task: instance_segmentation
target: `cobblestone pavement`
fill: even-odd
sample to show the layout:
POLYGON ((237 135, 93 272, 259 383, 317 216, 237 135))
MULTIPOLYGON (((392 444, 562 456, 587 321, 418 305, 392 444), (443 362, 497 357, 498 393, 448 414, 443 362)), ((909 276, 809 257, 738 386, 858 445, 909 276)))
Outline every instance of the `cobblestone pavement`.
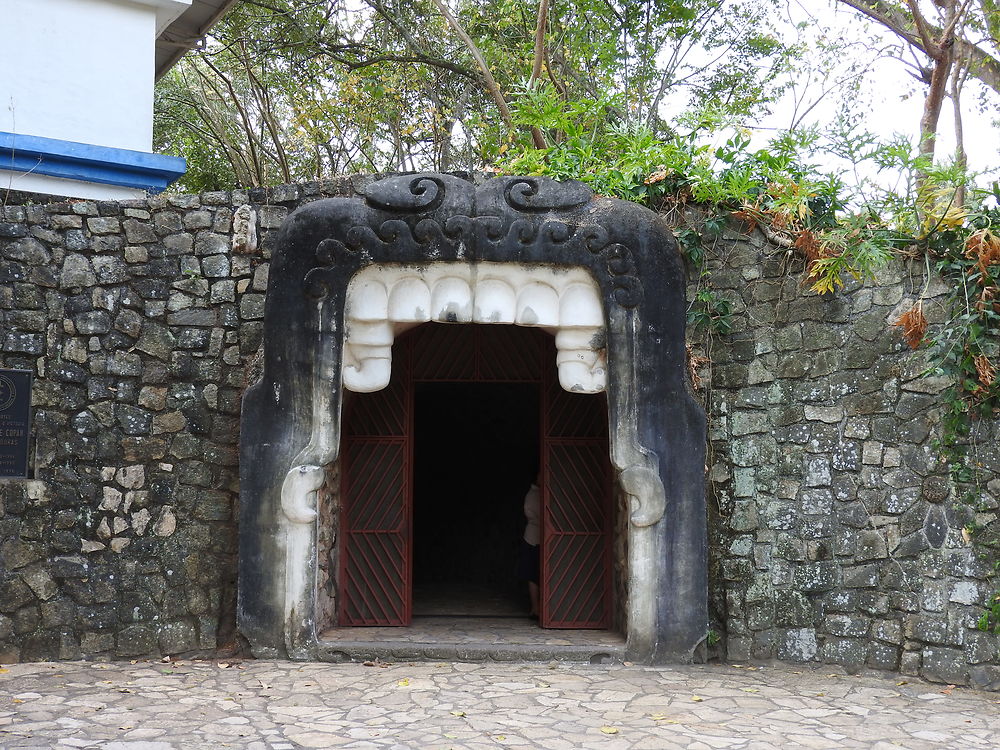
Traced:
POLYGON ((0 748, 101 748, 105 750, 188 750, 224 748, 287 750, 298 748, 541 748, 552 749, 699 748, 1000 748, 1000 695, 926 683, 897 676, 848 676, 823 668, 704 666, 653 668, 620 665, 425 663, 378 665, 249 661, 241 662, 180 661, 176 662, 16 664, 0 670, 0 748))

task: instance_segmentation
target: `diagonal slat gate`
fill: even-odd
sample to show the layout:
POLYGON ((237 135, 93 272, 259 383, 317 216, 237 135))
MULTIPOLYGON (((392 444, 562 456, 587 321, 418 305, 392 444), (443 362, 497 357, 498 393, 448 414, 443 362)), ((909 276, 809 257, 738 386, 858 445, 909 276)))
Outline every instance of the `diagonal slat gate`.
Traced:
POLYGON ((603 397, 570 393, 561 389, 551 374, 546 379, 543 403, 543 521, 541 598, 543 627, 606 629, 611 625, 611 585, 610 574, 611 552, 611 501, 606 402, 603 397))
POLYGON ((398 347, 394 357, 392 378, 388 387, 380 392, 353 394, 345 406, 344 431, 341 530, 339 621, 341 625, 408 625, 411 617, 411 543, 410 539, 411 513, 411 391, 406 347, 398 347))
POLYGON ((606 398, 598 396, 568 393, 559 386, 555 369, 555 348, 552 338, 537 331, 497 325, 424 325, 401 337, 393 349, 392 377, 388 388, 371 394, 352 393, 346 403, 343 424, 339 623, 344 626, 409 625, 412 610, 413 404, 415 382, 538 382, 541 389, 542 467, 541 625, 550 628, 608 628, 611 624, 611 497, 606 398))

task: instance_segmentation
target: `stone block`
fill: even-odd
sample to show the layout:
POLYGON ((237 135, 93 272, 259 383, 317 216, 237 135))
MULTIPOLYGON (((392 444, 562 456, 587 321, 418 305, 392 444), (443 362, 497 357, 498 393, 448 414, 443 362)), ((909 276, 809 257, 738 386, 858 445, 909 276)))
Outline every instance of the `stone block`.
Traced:
POLYGON ((227 255, 230 249, 230 242, 228 237, 222 234, 209 231, 199 231, 196 235, 193 248, 195 253, 199 256, 208 256, 227 255))
POLYGON ((21 572, 21 577, 38 599, 44 602, 52 598, 58 592, 59 586, 55 579, 53 579, 46 568, 41 566, 34 566, 21 572))
POLYGON ((769 433, 770 427, 767 414, 760 411, 736 411, 729 417, 730 430, 731 434, 738 437, 756 433, 769 433))
POLYGON ((837 636, 856 638, 867 638, 871 628, 871 622, 868 618, 843 614, 825 616, 823 623, 823 627, 826 633, 837 636))
POLYGON ((83 255, 71 253, 66 256, 63 262, 60 274, 60 285, 64 288, 77 288, 93 286, 98 281, 89 260, 83 255))
POLYGON ((263 294, 249 293, 244 295, 240 301, 239 307, 241 320, 258 320, 263 318, 265 298, 263 294))
POLYGON ((168 315, 168 323, 173 326, 215 327, 218 323, 218 314, 216 310, 208 308, 197 308, 195 309, 187 309, 173 312, 168 315))
POLYGON ((827 637, 824 642, 819 652, 819 659, 825 663, 840 664, 850 671, 860 670, 865 664, 868 657, 868 642, 864 640, 855 638, 827 637))
POLYGON ((849 589, 874 588, 878 586, 880 581, 880 571, 878 565, 863 565, 859 566, 852 566, 843 568, 843 586, 849 589))
POLYGON ((775 624, 780 627, 810 627, 814 624, 815 615, 812 603, 802 592, 790 590, 780 590, 774 592, 775 613, 775 624))
POLYGON ((132 245, 157 242, 159 238, 154 230, 146 221, 142 221, 128 217, 122 224, 127 242, 132 245))
POLYGON ((896 620, 878 620, 873 623, 872 633, 873 637, 880 641, 900 646, 903 642, 902 624, 896 620))
POLYGON ((947 621, 939 618, 921 615, 909 615, 904 622, 904 634, 907 638, 925 643, 945 645, 962 645, 954 643, 947 621))
POLYGON ((182 621, 161 624, 158 629, 158 638, 160 651, 165 654, 179 654, 195 650, 199 647, 196 629, 193 623, 182 621))
POLYGON ((799 501, 799 507, 803 513, 811 515, 827 515, 831 513, 833 508, 833 494, 829 489, 823 488, 810 488, 801 490, 799 501))
POLYGON ((817 592, 828 591, 836 587, 839 579, 839 564, 827 561, 810 563, 798 566, 795 570, 793 579, 795 587, 804 592, 817 592))
POLYGON ((818 456, 807 456, 804 462, 804 482, 807 487, 815 488, 822 487, 828 487, 831 483, 830 459, 818 456))
POLYGON ((115 234, 121 231, 121 223, 119 219, 115 217, 96 217, 87 219, 87 229, 93 234, 100 235, 111 234, 115 234))
POLYGON ((920 675, 926 679, 933 681, 952 684, 967 684, 969 680, 969 666, 966 662, 964 652, 958 649, 930 647, 923 649, 920 675))
POLYGON ((970 668, 969 673, 969 683, 971 687, 981 690, 994 691, 1000 691, 1000 666, 984 665, 977 665, 970 668))
POLYGON ((947 536, 949 526, 945 511, 939 506, 932 506, 928 508, 923 528, 928 544, 934 548, 938 548, 942 547, 947 536))
POLYGON ((969 664, 995 663, 1000 652, 1000 635, 978 631, 972 631, 967 634, 964 650, 969 664))
POLYGON ((875 642, 870 645, 867 666, 873 669, 892 671, 896 671, 900 668, 901 649, 897 646, 879 642, 875 642))
POLYGON ((228 255, 212 255, 203 258, 201 263, 202 269, 202 273, 209 278, 224 278, 230 276, 230 263, 228 255))
POLYGON ((143 624, 133 624, 125 627, 118 631, 115 640, 115 654, 123 657, 136 656, 147 656, 158 655, 158 638, 155 626, 143 624))
POLYGON ((884 559, 889 555, 885 538, 882 533, 874 530, 865 530, 858 533, 858 544, 855 559, 859 562, 884 559))
POLYGON ((211 211, 205 210, 187 211, 183 216, 183 227, 190 230, 205 229, 212 227, 213 223, 213 216, 211 211))
POLYGON ((809 628, 794 628, 778 632, 777 641, 777 658, 785 661, 798 662, 805 662, 814 660, 817 653, 817 642, 815 629, 809 628))

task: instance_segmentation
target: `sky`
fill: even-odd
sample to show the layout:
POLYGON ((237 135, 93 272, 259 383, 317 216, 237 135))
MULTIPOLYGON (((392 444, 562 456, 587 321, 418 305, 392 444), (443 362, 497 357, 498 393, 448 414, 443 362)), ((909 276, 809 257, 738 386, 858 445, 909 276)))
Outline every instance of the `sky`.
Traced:
MULTIPOLYGON (((844 68, 851 63, 861 63, 869 66, 859 98, 858 110, 866 112, 863 118, 864 127, 886 139, 900 132, 916 142, 924 99, 924 87, 916 81, 905 63, 890 56, 890 48, 899 48, 900 41, 891 33, 835 0, 801 0, 791 2, 783 29, 789 41, 795 37, 794 23, 802 21, 809 24, 805 33, 815 39, 822 36, 848 43, 843 59, 844 68)), ((963 122, 970 167, 977 171, 985 171, 984 178, 997 179, 1000 175, 1000 131, 994 123, 1000 116, 1000 97, 989 92, 990 112, 981 112, 976 104, 976 93, 987 90, 973 78, 966 85, 967 96, 963 97, 963 122)), ((940 158, 954 153, 955 146, 953 112, 950 99, 945 102, 940 118, 937 153, 940 158)), ((771 116, 759 122, 758 139, 773 128, 788 128, 795 111, 794 96, 785 96, 771 116)), ((809 117, 819 122, 829 121, 835 117, 842 95, 827 96, 810 113, 809 117)), ((812 87, 806 93, 815 97, 816 88, 812 87)), ((908 53, 903 59, 916 60, 908 53)))

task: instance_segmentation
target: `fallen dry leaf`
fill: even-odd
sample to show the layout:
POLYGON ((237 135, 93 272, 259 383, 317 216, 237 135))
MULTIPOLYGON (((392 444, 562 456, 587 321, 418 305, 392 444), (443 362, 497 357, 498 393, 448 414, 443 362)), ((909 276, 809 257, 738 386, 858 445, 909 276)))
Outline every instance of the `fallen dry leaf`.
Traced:
POLYGON ((458 717, 465 717, 466 715, 467 714, 463 711, 458 710, 452 711, 451 710, 451 715, 458 717))
POLYGON ((694 702, 701 702, 705 699, 697 695, 693 695, 691 699, 694 702))
POLYGON ((410 682, 409 678, 404 678, 400 680, 399 680, 397 684, 398 686, 403 687, 409 686, 410 682))
POLYGON ((620 731, 616 728, 611 726, 602 726, 600 729, 601 732, 608 735, 613 735, 618 733, 620 731))
POLYGON ((917 302, 911 309, 901 315, 900 318, 892 325, 902 327, 904 338, 908 345, 914 350, 918 349, 922 342, 928 326, 928 322, 922 311, 922 302, 917 302))

